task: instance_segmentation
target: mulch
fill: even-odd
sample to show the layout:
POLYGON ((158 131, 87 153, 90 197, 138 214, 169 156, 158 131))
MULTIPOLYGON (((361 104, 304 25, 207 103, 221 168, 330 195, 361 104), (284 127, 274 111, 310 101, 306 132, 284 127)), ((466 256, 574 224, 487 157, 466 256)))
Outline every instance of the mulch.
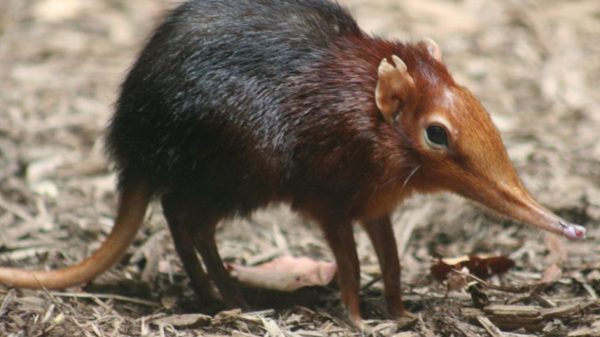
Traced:
MULTIPOLYGON (((376 256, 364 232, 356 227, 357 246, 361 263, 362 307, 368 329, 362 333, 350 325, 341 306, 335 286, 311 290, 305 304, 275 301, 249 313, 225 309, 216 303, 198 303, 191 291, 158 206, 153 205, 145 225, 121 262, 86 287, 55 291, 33 291, 0 287, 0 336, 359 336, 363 334, 376 336, 600 336, 600 244, 600 140, 600 3, 596 0, 517 0, 486 2, 467 0, 344 0, 365 30, 385 37, 414 40, 427 35, 438 41, 452 75, 481 99, 501 131, 510 155, 524 182, 540 202, 567 219, 587 226, 589 236, 584 242, 551 242, 539 231, 485 214, 478 206, 451 195, 417 196, 400 206, 393 219, 403 264, 404 301, 418 319, 394 321, 385 314, 376 256), (460 288, 434 279, 429 271, 435 257, 454 257, 469 254, 506 255, 516 266, 483 282, 470 278, 460 288)), ((115 202, 114 176, 102 150, 102 132, 111 114, 119 84, 146 37, 173 2, 168 0, 104 1, 52 0, 0 1, 0 265, 33 268, 56 268, 77 262, 97 248, 112 226, 115 202)), ((318 228, 283 205, 262 210, 247 219, 233 219, 219 226, 219 250, 227 261, 253 266, 283 255, 307 256, 322 260, 333 260, 318 228)))

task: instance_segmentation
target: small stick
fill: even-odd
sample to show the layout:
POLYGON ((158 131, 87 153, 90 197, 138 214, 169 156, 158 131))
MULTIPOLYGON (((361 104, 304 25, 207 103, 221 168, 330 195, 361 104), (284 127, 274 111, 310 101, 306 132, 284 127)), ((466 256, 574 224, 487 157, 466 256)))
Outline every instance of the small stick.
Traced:
POLYGON ((361 291, 364 291, 368 289, 374 285, 376 283, 382 280, 382 276, 380 275, 376 276, 375 276, 369 281, 367 283, 361 287, 361 291))
POLYGON ((505 336, 500 329, 493 324, 487 317, 483 316, 477 316, 478 321, 482 326, 489 334, 490 336, 495 337, 505 337, 505 336))
POLYGON ((455 272, 464 275, 470 278, 479 283, 485 287, 489 289, 507 292, 514 293, 524 293, 536 290, 547 285, 546 283, 539 283, 527 284, 519 286, 504 286, 491 284, 485 281, 478 277, 467 272, 458 271, 457 269, 452 272, 455 272))
POLYGON ((0 208, 1 208, 14 215, 29 223, 34 221, 34 218, 28 214, 26 210, 19 206, 11 203, 5 199, 1 196, 0 197, 0 208))
POLYGON ((48 294, 55 296, 61 297, 82 298, 95 299, 93 298, 104 299, 112 299, 124 302, 128 302, 147 306, 154 307, 160 307, 161 305, 156 302, 149 301, 141 299, 124 296, 120 295, 106 294, 93 294, 89 293, 83 294, 63 292, 51 292, 48 294))

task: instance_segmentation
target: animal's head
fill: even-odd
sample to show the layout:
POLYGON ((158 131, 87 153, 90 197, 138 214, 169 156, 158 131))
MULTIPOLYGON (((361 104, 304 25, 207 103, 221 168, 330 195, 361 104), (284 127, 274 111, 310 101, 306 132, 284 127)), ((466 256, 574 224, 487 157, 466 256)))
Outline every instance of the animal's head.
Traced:
POLYGON ((378 70, 378 81, 375 93, 376 104, 387 123, 401 125, 419 159, 419 166, 410 178, 412 188, 422 192, 448 190, 473 200, 505 216, 572 239, 585 238, 585 229, 581 226, 570 224, 546 209, 533 199, 521 182, 509 158, 499 133, 486 110, 468 90, 456 84, 441 63, 442 54, 438 46, 431 39, 426 39, 415 46, 416 53, 410 54, 409 69, 401 58, 395 55, 381 61, 378 70))

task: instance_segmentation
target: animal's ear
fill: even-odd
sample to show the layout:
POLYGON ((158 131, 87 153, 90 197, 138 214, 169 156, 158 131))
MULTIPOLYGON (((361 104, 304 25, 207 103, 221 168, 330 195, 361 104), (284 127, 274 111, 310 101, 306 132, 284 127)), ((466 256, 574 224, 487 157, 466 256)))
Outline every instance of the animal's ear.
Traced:
POLYGON ((442 62, 442 52, 440 48, 435 41, 430 38, 426 37, 421 40, 418 44, 420 46, 424 48, 430 55, 433 58, 439 62, 442 62))
POLYGON ((375 92, 375 100, 378 108, 387 122, 392 123, 397 112, 402 102, 407 99, 414 93, 414 82, 407 70, 405 63, 397 56, 393 54, 392 59, 394 65, 390 64, 385 57, 380 63, 378 69, 378 80, 375 92))

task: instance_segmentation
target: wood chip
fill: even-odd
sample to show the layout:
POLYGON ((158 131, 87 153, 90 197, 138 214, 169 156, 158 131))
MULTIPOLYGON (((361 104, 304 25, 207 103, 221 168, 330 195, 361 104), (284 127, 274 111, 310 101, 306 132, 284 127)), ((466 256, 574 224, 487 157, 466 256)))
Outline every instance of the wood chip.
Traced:
POLYGON ((478 316, 477 319, 478 321, 487 332, 493 337, 505 337, 505 336, 500 329, 493 324, 487 317, 483 316, 478 316))
POLYGON ((182 314, 180 315, 172 315, 165 317, 157 319, 151 322, 152 324, 161 325, 159 324, 165 325, 167 324, 176 327, 189 327, 187 328, 203 326, 210 324, 212 320, 211 316, 200 314, 182 314))
POLYGON ((7 308, 15 299, 15 291, 16 290, 12 289, 8 291, 8 292, 4 297, 0 305, 0 319, 6 312, 7 308))
POLYGON ((390 336, 392 337, 417 337, 421 336, 419 334, 415 332, 408 331, 406 332, 400 332, 393 335, 390 336))
POLYGON ((496 316, 513 317, 517 316, 522 317, 541 317, 541 308, 534 306, 508 305, 491 304, 483 308, 483 309, 487 314, 496 316))
POLYGON ((577 330, 569 332, 567 335, 569 337, 596 337, 600 336, 600 328, 596 327, 597 328, 590 328, 586 327, 586 328, 577 329, 577 330))
POLYGON ((262 320, 263 326, 267 333, 269 337, 285 337, 285 334, 275 321, 269 318, 262 318, 262 320))
POLYGON ((589 302, 581 302, 568 305, 560 306, 555 308, 541 309, 541 315, 546 319, 563 318, 579 313, 583 310, 596 302, 593 301, 589 302))
MULTIPOLYGON (((578 242, 544 240, 545 234, 533 228, 495 220, 460 198, 447 195, 408 197, 392 217, 402 264, 402 290, 404 303, 423 317, 419 322, 386 321, 383 282, 366 283, 381 276, 377 259, 367 235, 357 227, 356 245, 361 264, 361 305, 379 337, 453 336, 489 336, 476 317, 486 318, 507 337, 599 336, 600 233, 600 142, 597 135, 600 128, 600 8, 598 0, 456 1, 434 0, 338 0, 354 14, 365 31, 405 41, 431 35, 444 51, 444 61, 459 84, 469 88, 482 102, 497 125, 521 179, 540 203, 571 221, 580 221, 589 229, 590 239, 578 242), (480 283, 487 311, 472 309, 474 296, 461 290, 447 294, 445 287, 427 281, 427 265, 432 255, 453 256, 472 254, 509 254, 518 267, 480 283), (489 302, 517 307, 486 306, 489 302)), ((111 116, 121 82, 153 27, 163 20, 164 12, 182 0, 91 1, 69 0, 0 0, 0 265, 48 269, 77 262, 88 256, 112 228, 116 201, 115 175, 102 149, 104 128, 111 116)), ((96 281, 109 286, 100 291, 92 287, 58 293, 0 287, 0 336, 63 336, 114 337, 119 336, 176 337, 261 337, 282 334, 290 337, 367 336, 350 325, 334 285, 323 295, 317 293, 307 308, 291 304, 270 312, 242 313, 235 311, 215 314, 222 307, 197 300, 176 253, 158 202, 153 204, 143 230, 139 232, 123 259, 96 281), (195 312, 214 315, 207 324, 195 326, 195 312), (161 270, 156 273, 157 257, 161 270)), ((217 230, 218 250, 226 262, 253 266, 281 255, 304 256, 323 261, 333 261, 333 255, 315 222, 301 218, 287 205, 258 210, 253 216, 224 220, 217 230)), ((452 284, 459 289, 464 282, 459 279, 452 284)))

